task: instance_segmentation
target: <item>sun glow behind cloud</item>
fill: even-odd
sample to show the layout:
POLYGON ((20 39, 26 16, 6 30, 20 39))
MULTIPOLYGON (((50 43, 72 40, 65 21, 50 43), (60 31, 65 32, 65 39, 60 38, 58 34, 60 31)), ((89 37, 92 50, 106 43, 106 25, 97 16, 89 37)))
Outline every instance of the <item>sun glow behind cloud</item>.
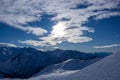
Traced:
POLYGON ((63 22, 58 22, 57 24, 53 26, 53 31, 52 29, 51 35, 53 35, 53 37, 65 37, 66 35, 65 27, 66 27, 65 23, 63 22))

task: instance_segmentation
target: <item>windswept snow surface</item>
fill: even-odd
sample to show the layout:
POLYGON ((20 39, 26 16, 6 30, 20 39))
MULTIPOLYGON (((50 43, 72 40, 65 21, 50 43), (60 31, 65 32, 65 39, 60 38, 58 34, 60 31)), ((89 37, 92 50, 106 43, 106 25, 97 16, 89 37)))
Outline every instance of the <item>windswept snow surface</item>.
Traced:
POLYGON ((79 70, 97 61, 101 59, 99 58, 95 59, 87 60, 73 59, 70 59, 58 64, 54 64, 47 67, 38 73, 34 75, 33 76, 33 77, 41 75, 45 75, 46 74, 47 75, 52 74, 56 73, 54 74, 58 73, 62 73, 62 74, 74 72, 77 70, 79 70))
MULTIPOLYGON (((53 73, 45 75, 42 75, 34 78, 34 77, 28 80, 120 80, 120 53, 115 53, 111 55, 107 57, 106 57, 103 59, 99 61, 94 63, 95 64, 91 64, 91 65, 84 68, 80 70, 67 71, 60 73, 53 73)), ((77 63, 76 64, 77 66, 77 63)))

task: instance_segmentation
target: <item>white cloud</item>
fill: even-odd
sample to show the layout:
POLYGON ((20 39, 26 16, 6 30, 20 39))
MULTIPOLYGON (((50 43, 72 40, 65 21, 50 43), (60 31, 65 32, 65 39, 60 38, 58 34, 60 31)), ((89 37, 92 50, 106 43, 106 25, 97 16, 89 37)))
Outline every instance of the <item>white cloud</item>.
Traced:
POLYGON ((100 46, 94 46, 94 48, 107 48, 118 47, 120 46, 120 44, 110 44, 112 45, 108 45, 100 46))
POLYGON ((92 38, 86 37, 70 37, 72 38, 68 38, 68 42, 76 43, 80 43, 87 42, 92 40, 92 38))
POLYGON ((55 49, 59 49, 59 47, 52 47, 55 49))
POLYGON ((37 28, 33 27, 27 27, 28 32, 26 33, 31 33, 37 36, 43 35, 43 34, 47 33, 47 29, 46 31, 45 29, 36 27, 37 28))
POLYGON ((20 41, 20 43, 23 43, 28 45, 39 46, 54 46, 61 43, 65 41, 73 43, 80 43, 87 42, 92 40, 92 38, 80 36, 83 35, 83 30, 86 31, 90 32, 94 32, 94 30, 87 27, 76 27, 70 28, 69 24, 66 22, 60 22, 58 23, 52 27, 52 31, 51 32, 48 36, 44 37, 42 37, 38 38, 42 41, 28 40, 24 41, 20 41))
POLYGON ((0 47, 17 47, 15 44, 7 43, 0 43, 0 47))
POLYGON ((19 39, 19 43, 27 44, 27 45, 40 46, 41 45, 42 46, 40 42, 38 41, 31 40, 21 41, 19 39))
POLYGON ((120 16, 120 13, 116 12, 110 12, 112 13, 107 12, 106 13, 98 15, 97 16, 95 19, 97 20, 100 19, 108 18, 112 16, 116 16, 116 15, 120 16))
POLYGON ((33 40, 29 40, 23 41, 20 42, 28 45, 39 46, 53 46, 61 43, 65 41, 68 42, 74 43, 78 43, 87 42, 92 40, 92 38, 85 36, 84 32, 87 32, 94 33, 94 29, 82 25, 88 21, 89 21, 89 18, 92 17, 96 20, 112 17, 110 16, 120 16, 119 13, 119 6, 120 0, 78 0, 1 0, 0 3, 0 21, 8 24, 14 27, 15 28, 22 30, 28 33, 31 33, 39 37, 37 38, 41 39, 37 41, 33 40), (45 29, 45 28, 28 26, 28 23, 37 21, 40 22, 44 14, 53 15, 54 15, 50 20, 54 22, 55 23, 52 27, 52 29, 47 36, 40 37, 40 35, 43 35, 48 32, 45 29), (114 9, 113 11, 111 10, 114 9))
POLYGON ((0 6, 1 4, 0 9, 1 9, 0 12, 0 21, 8 24, 17 29, 19 29, 23 31, 26 31, 27 33, 31 33, 37 36, 44 35, 42 34, 47 33, 47 30, 44 29, 40 27, 34 27, 30 26, 32 27, 27 26, 28 22, 31 22, 38 21, 42 18, 40 16, 39 18, 41 11, 36 9, 35 10, 35 6, 31 4, 34 4, 29 2, 31 1, 27 0, 19 0, 21 1, 17 0, 16 1, 14 0, 3 0, 1 1, 0 2, 0 6))

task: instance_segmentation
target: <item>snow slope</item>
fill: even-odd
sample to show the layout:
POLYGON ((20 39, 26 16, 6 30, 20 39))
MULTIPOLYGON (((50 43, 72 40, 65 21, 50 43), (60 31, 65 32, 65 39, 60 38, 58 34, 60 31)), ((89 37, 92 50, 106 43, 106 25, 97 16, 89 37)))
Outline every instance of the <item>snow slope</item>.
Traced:
POLYGON ((47 67, 38 73, 34 75, 33 76, 33 77, 41 75, 48 75, 54 73, 62 73, 66 72, 71 71, 71 72, 75 70, 79 70, 97 61, 101 59, 102 58, 97 58, 93 59, 87 60, 73 59, 70 59, 65 61, 61 63, 51 65, 47 67))
MULTIPOLYGON (((116 53, 111 55, 107 57, 106 57, 103 59, 94 63, 95 64, 92 64, 80 70, 76 70, 68 71, 60 73, 59 72, 57 73, 53 73, 45 75, 42 75, 34 78, 28 79, 31 80, 120 80, 120 53, 116 53)), ((77 63, 76 64, 77 66, 77 63)))

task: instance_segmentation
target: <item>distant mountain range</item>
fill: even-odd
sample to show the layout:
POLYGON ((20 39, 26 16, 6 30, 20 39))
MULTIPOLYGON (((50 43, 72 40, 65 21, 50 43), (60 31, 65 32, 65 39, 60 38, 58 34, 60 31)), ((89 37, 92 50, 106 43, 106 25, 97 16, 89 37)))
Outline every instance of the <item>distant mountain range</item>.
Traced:
MULTIPOLYGON (((0 78, 28 78, 39 72, 39 74, 43 74, 46 73, 44 69, 50 65, 52 65, 56 64, 61 63, 60 65, 62 65, 61 61, 62 62, 64 63, 64 61, 69 60, 76 63, 76 62, 81 61, 79 65, 74 68, 72 68, 72 65, 76 65, 74 64, 72 64, 70 69, 64 66, 63 68, 66 70, 73 69, 82 68, 89 65, 98 60, 102 58, 111 54, 112 53, 86 53, 77 51, 69 50, 62 50, 58 49, 51 51, 41 51, 33 48, 27 47, 18 47, 4 46, 0 46, 0 78)), ((49 70, 48 73, 50 72, 49 70)), ((57 70, 57 67, 56 68, 57 70)), ((51 71, 52 73, 52 70, 51 71)))

